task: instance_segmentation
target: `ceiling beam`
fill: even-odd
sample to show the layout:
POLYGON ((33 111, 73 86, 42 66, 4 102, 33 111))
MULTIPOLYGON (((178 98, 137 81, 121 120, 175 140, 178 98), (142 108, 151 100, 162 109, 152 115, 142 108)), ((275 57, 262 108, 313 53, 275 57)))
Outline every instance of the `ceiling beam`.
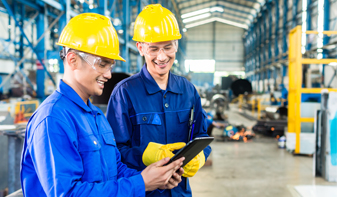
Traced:
POLYGON ((249 6, 243 5, 239 3, 232 2, 224 0, 225 1, 221 1, 221 2, 229 4, 236 6, 243 7, 241 8, 254 9, 257 13, 258 9, 257 11, 256 8, 249 6))
POLYGON ((257 3, 261 5, 263 4, 257 0, 243 0, 246 1, 254 3, 257 3))
POLYGON ((206 24, 217 21, 222 23, 234 26, 241 28, 248 29, 249 26, 247 24, 243 24, 242 21, 239 21, 228 18, 222 17, 211 17, 206 19, 198 21, 197 21, 193 23, 188 24, 184 27, 189 28, 190 28, 206 24))
MULTIPOLYGON (((215 4, 211 6, 219 6, 224 8, 224 9, 233 11, 242 13, 250 15, 251 15, 254 19, 255 15, 249 12, 238 9, 233 8, 224 6, 225 5, 219 5, 219 1, 209 0, 211 1, 207 1, 202 3, 198 3, 185 8, 180 9, 181 12, 186 11, 184 10, 190 9, 194 7, 208 4, 213 3, 215 4)), ((225 3, 230 4, 230 3, 223 1, 221 2, 225 3)), ((249 8, 252 9, 252 7, 249 8)), ((195 9, 194 11, 196 11, 195 9)), ((191 12, 193 12, 192 10, 191 12)))

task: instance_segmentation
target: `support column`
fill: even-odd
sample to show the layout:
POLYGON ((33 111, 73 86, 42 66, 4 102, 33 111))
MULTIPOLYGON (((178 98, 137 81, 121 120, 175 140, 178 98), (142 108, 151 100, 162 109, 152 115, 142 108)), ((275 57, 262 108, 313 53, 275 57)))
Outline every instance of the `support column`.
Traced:
MULTIPOLYGON (((60 4, 61 3, 63 7, 65 12, 61 17, 59 21, 59 26, 58 30, 60 34, 70 19, 69 11, 67 10, 70 10, 70 1, 66 0, 60 0, 60 4)), ((59 73, 64 73, 64 66, 63 62, 59 57, 59 65, 60 69, 59 73)), ((57 48, 61 51, 63 47, 61 46, 60 46, 57 48)))
POLYGON ((279 60, 278 59, 279 51, 278 43, 279 39, 278 35, 279 33, 279 3, 278 1, 280 0, 275 0, 275 34, 274 47, 274 51, 275 61, 279 60))
MULTIPOLYGON (((326 31, 330 30, 330 1, 328 0, 324 0, 324 19, 323 30, 326 31)), ((324 35, 323 40, 323 46, 327 45, 329 43, 330 37, 326 35, 324 35)), ((323 64, 322 69, 322 84, 325 85, 324 82, 325 68, 326 64, 323 64)), ((328 53, 327 49, 323 49, 323 58, 328 58, 328 53)))
MULTIPOLYGON (((307 18, 306 20, 307 30, 312 30, 312 18, 311 16, 312 12, 311 8, 312 0, 307 0, 307 18)), ((311 43, 307 43, 306 48, 306 50, 310 50, 311 48, 312 43, 311 45, 311 43)), ((309 36, 307 35, 306 35, 307 37, 309 36)))
MULTIPOLYGON (((37 90, 37 97, 43 100, 44 100, 45 96, 45 91, 44 93, 45 85, 44 87, 45 77, 45 73, 44 69, 41 65, 41 64, 37 59, 37 72, 36 76, 37 90)), ((45 30, 44 21, 44 15, 45 14, 39 13, 36 19, 37 38, 38 38, 43 34, 45 30)), ((44 54, 45 48, 45 39, 43 38, 37 45, 36 47, 36 51, 39 56, 42 57, 43 62, 45 58, 44 54)))
POLYGON ((292 28, 295 28, 297 25, 297 14, 298 4, 298 0, 293 0, 292 13, 292 28))
POLYGON ((122 62, 122 70, 127 73, 129 72, 130 60, 129 48, 128 46, 130 39, 129 29, 130 21, 130 0, 123 0, 123 12, 122 14, 123 18, 123 22, 122 26, 123 30, 123 38, 125 42, 122 48, 122 56, 126 61, 127 62, 122 62))
MULTIPOLYGON (((283 39, 282 37, 283 43, 283 49, 282 51, 283 55, 282 59, 286 59, 286 53, 288 49, 287 42, 287 24, 288 6, 288 1, 286 0, 284 0, 283 9, 283 39)), ((287 67, 288 65, 283 64, 282 67, 282 83, 280 84, 284 84, 284 76, 285 78, 287 71, 286 73, 287 67)))

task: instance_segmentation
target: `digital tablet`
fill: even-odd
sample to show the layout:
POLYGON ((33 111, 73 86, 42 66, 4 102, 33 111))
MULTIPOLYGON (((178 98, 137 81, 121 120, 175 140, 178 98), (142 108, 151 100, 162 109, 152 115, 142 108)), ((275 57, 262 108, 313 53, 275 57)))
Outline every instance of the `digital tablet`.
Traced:
POLYGON ((196 138, 189 142, 173 156, 170 160, 166 165, 167 165, 176 160, 182 157, 185 157, 185 159, 182 166, 183 167, 191 160, 197 155, 205 148, 214 140, 214 137, 203 137, 199 138, 196 138))

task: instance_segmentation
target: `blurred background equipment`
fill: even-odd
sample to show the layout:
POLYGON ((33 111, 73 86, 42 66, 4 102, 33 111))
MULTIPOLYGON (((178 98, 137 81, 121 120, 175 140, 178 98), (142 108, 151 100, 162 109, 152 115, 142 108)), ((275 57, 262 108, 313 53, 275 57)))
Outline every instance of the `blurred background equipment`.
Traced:
MULTIPOLYGON (((93 102, 105 112, 110 94, 118 82, 140 71, 144 64, 144 60, 132 39, 134 22, 138 14, 149 3, 160 3, 175 14, 182 36, 179 41, 178 48, 171 72, 184 77, 194 84, 199 93, 202 105, 207 113, 207 132, 218 139, 211 144, 213 151, 213 168, 203 168, 190 181, 194 195, 222 196, 226 191, 229 196, 247 196, 247 191, 241 188, 248 188, 257 196, 291 196, 295 193, 301 196, 319 193, 315 196, 329 196, 322 191, 319 186, 327 187, 333 185, 327 181, 336 181, 335 148, 334 138, 337 128, 333 127, 335 119, 333 92, 337 92, 337 31, 337 1, 325 0, 277 1, 255 0, 226 1, 214 0, 150 0, 0 0, 0 156, 0 197, 20 188, 18 168, 22 133, 22 128, 37 106, 33 101, 41 102, 56 89, 64 71, 63 61, 59 57, 60 47, 56 45, 60 33, 69 20, 80 13, 89 12, 99 13, 110 18, 117 32, 120 43, 120 54, 127 62, 117 61, 110 80, 105 85, 102 96, 91 98, 93 102), (277 148, 279 141, 285 138, 285 150, 277 148), (302 184, 309 185, 314 188, 297 189, 302 184), (278 181, 274 182, 273 177, 279 177, 278 181), (243 170, 249 166, 249 173, 243 170), (293 157, 298 154, 304 157, 293 157), (248 143, 243 143, 246 137, 248 143)), ((336 196, 337 186, 335 191, 331 196, 336 196)))
POLYGON ((131 76, 130 74, 124 73, 113 73, 110 75, 112 75, 111 79, 107 81, 104 85, 104 87, 103 92, 101 96, 92 96, 92 103, 99 107, 103 112, 104 113, 106 113, 107 105, 111 94, 116 85, 121 81, 131 76))
POLYGON ((233 82, 232 82, 231 86, 231 90, 232 90, 234 95, 237 96, 239 96, 241 94, 251 94, 252 92, 252 87, 251 82, 247 81, 249 80, 243 79, 239 79, 237 80, 233 82))

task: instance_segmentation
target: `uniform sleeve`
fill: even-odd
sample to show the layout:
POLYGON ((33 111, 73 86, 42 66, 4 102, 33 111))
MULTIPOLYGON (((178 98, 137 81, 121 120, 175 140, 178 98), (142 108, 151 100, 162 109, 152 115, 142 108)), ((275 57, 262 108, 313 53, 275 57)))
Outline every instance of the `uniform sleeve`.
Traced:
MULTIPOLYGON (((38 177, 45 193, 49 196, 124 196, 145 196, 145 187, 143 179, 140 174, 133 176, 127 176, 135 173, 134 171, 125 173, 126 177, 118 177, 117 181, 110 180, 105 182, 97 183, 82 182, 81 179, 84 170, 81 157, 77 149, 77 137, 69 126, 60 120, 54 117, 48 117, 43 120, 35 130, 29 149, 32 160, 38 177)), ((126 171, 126 167, 119 162, 118 166, 119 170, 126 171)), ((97 163, 101 161, 93 161, 97 163)))
MULTIPOLYGON (((196 122, 195 123, 193 135, 193 138, 202 137, 209 137, 207 133, 207 115, 206 113, 203 109, 201 104, 201 100, 199 95, 197 91, 195 89, 195 110, 194 114, 196 122)), ((208 157, 211 152, 211 147, 209 146, 207 146, 204 150, 205 157, 206 161, 208 157)))
POLYGON ((126 178, 131 177, 137 175, 141 173, 141 171, 138 171, 134 169, 128 168, 127 165, 126 165, 122 162, 121 161, 121 155, 119 151, 117 149, 116 151, 117 168, 118 172, 118 179, 121 178, 126 178))
POLYGON ((143 163, 142 159, 142 155, 147 145, 142 145, 142 146, 131 144, 131 138, 133 129, 132 128, 132 124, 130 118, 129 109, 132 105, 128 98, 127 92, 120 87, 114 90, 109 100, 107 111, 107 119, 114 133, 119 151, 120 151, 122 160, 127 166, 134 169, 141 170, 147 167, 143 163))

